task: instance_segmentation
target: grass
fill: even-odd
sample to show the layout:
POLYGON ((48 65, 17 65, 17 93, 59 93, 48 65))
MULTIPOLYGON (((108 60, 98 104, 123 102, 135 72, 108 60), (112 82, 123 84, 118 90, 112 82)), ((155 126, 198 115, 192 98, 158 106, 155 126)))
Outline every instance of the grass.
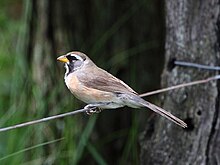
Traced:
MULTIPOLYGON (((0 133, 0 164, 58 164, 62 165, 71 164, 81 164, 85 158, 98 164, 105 165, 109 163, 101 151, 106 145, 119 139, 126 139, 123 143, 120 156, 114 159, 120 164, 125 164, 130 161, 133 164, 139 164, 139 152, 138 148, 139 124, 137 113, 134 110, 131 114, 131 128, 120 128, 115 130, 103 137, 97 137, 97 121, 99 115, 89 117, 82 115, 61 119, 10 131, 4 133, 0 133)), ((28 44, 27 36, 28 28, 26 23, 30 18, 31 6, 31 1, 23 1, 24 15, 20 18, 13 19, 6 11, 11 6, 22 1, 2 1, 0 4, 0 77, 0 116, 1 114, 0 123, 1 127, 9 126, 23 122, 41 118, 47 116, 78 109, 82 106, 67 90, 62 79, 57 80, 56 85, 45 98, 41 88, 34 82, 31 70, 28 66, 27 61, 25 56, 27 52, 25 48, 28 44)), ((134 63, 135 55, 149 49, 158 47, 157 41, 142 43, 124 50, 118 51, 106 63, 106 58, 99 58, 96 52, 102 52, 105 47, 106 42, 118 32, 120 28, 124 26, 141 7, 141 3, 130 8, 123 15, 119 17, 111 27, 108 27, 92 47, 89 51, 94 55, 93 57, 97 59, 98 63, 105 64, 107 69, 111 70, 113 74, 118 72, 122 65, 129 67, 128 72, 130 82, 136 87, 138 76, 138 63, 134 63)))

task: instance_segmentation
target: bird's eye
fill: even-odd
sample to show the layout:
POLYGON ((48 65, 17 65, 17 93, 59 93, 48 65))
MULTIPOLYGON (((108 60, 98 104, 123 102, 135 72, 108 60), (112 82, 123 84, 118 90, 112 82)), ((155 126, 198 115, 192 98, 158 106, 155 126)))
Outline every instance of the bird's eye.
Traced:
POLYGON ((67 56, 66 56, 69 61, 74 61, 78 60, 75 56, 69 55, 67 56))

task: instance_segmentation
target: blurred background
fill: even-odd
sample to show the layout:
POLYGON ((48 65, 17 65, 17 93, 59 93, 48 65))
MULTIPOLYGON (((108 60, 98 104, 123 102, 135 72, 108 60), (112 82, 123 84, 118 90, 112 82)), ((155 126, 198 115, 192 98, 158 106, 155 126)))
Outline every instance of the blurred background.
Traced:
MULTIPOLYGON (((0 107, 0 127, 4 127, 82 108, 85 104, 74 98, 65 86, 63 78, 65 71, 62 64, 56 62, 56 58, 61 55, 73 50, 78 50, 87 54, 96 64, 124 81, 140 94, 149 91, 160 88, 160 75, 163 69, 164 55, 164 5, 162 0, 122 0, 118 1, 114 0, 103 1, 99 0, 47 0, 0 0, 0 107)), ((84 114, 80 114, 39 124, 0 133, 0 164, 60 164, 139 164, 140 155, 139 136, 153 114, 149 111, 127 108, 123 108, 115 110, 107 110, 97 115, 88 116, 84 114)), ((148 97, 146 99, 158 104, 157 97, 148 97)))

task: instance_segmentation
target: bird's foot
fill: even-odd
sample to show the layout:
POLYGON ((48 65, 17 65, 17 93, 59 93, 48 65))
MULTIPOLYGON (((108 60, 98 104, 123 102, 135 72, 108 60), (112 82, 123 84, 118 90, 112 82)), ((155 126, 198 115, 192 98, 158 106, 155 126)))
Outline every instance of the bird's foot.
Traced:
POLYGON ((99 113, 103 110, 99 108, 95 108, 97 109, 90 109, 87 111, 86 112, 87 115, 91 115, 95 113, 99 113))
POLYGON ((103 110, 97 106, 99 105, 94 105, 96 104, 92 105, 94 104, 90 104, 88 105, 87 105, 83 108, 85 109, 89 109, 86 111, 87 115, 91 115, 95 113, 99 113, 103 110))

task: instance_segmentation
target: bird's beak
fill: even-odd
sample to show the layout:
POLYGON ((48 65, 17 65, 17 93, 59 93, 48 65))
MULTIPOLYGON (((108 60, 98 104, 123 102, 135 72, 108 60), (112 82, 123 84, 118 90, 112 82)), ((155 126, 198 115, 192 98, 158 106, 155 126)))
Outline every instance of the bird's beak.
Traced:
POLYGON ((65 63, 69 62, 69 61, 66 57, 65 55, 58 57, 57 60, 58 61, 65 63))

